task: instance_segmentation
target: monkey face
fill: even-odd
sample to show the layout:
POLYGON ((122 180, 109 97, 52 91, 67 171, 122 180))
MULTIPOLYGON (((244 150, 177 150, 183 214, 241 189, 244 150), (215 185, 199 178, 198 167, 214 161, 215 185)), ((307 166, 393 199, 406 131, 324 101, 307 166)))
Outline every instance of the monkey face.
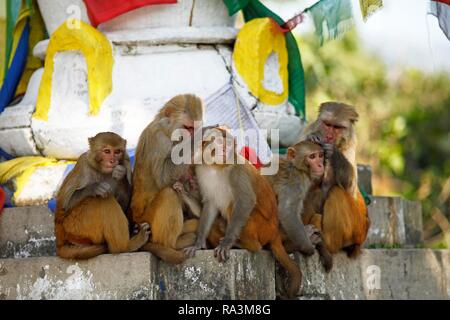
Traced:
MULTIPOLYGON (((203 105, 202 100, 198 97, 194 95, 187 94, 185 95, 179 95, 174 97, 168 101, 162 110, 164 116, 168 118, 169 120, 171 131, 179 129, 183 129, 187 131, 192 137, 194 134, 194 126, 195 122, 201 122, 203 117, 203 105)), ((201 127, 201 124, 198 126, 201 127)))
POLYGON ((205 163, 210 164, 221 164, 234 163, 234 157, 236 145, 235 138, 227 130, 220 127, 216 127, 208 130, 209 132, 205 133, 205 136, 203 142, 203 159, 205 163))
POLYGON ((335 144, 340 140, 343 134, 343 133, 347 128, 343 126, 324 119, 324 120, 321 121, 321 130, 323 137, 324 143, 335 144))
POLYGON ((310 170, 311 176, 317 178, 319 178, 323 176, 324 172, 324 155, 323 151, 317 151, 311 153, 305 157, 305 161, 310 170))
POLYGON ((105 145, 102 149, 98 151, 97 159, 101 169, 102 173, 103 173, 107 174, 112 173, 113 169, 123 160, 123 156, 124 154, 122 149, 114 146, 109 145, 105 145))

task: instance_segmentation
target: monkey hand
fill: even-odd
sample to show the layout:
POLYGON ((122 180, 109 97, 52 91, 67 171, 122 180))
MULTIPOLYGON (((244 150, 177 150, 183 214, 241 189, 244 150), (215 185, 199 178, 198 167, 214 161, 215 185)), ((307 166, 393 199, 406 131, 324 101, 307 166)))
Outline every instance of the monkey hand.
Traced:
POLYGON ((313 225, 311 224, 309 224, 305 226, 305 230, 309 239, 310 239, 311 243, 315 246, 323 241, 322 240, 322 239, 320 230, 313 225))
POLYGON ((116 165, 112 172, 112 177, 116 180, 122 180, 125 176, 127 172, 126 168, 125 167, 121 165, 116 165))
POLYGON ((100 182, 94 191, 95 195, 100 197, 105 198, 111 194, 112 192, 112 188, 110 184, 106 182, 100 182))
POLYGON ((183 194, 185 190, 184 191, 184 186, 182 182, 178 181, 177 181, 173 184, 172 188, 179 194, 183 194))
POLYGON ((335 148, 334 144, 330 143, 325 143, 322 145, 324 152, 326 160, 327 159, 331 159, 332 156, 334 152, 335 148))
POLYGON ((195 252, 198 250, 202 249, 206 249, 207 248, 206 243, 201 244, 196 242, 195 245, 188 247, 184 248, 183 251, 188 258, 191 258, 195 256, 195 252))
POLYGON ((229 252, 232 247, 232 243, 229 241, 225 239, 223 239, 219 242, 221 243, 214 249, 214 255, 218 260, 220 262, 225 262, 229 257, 229 252))
POLYGON ((317 133, 312 133, 308 135, 307 134, 306 140, 310 141, 317 144, 321 145, 323 144, 323 140, 321 136, 317 133))

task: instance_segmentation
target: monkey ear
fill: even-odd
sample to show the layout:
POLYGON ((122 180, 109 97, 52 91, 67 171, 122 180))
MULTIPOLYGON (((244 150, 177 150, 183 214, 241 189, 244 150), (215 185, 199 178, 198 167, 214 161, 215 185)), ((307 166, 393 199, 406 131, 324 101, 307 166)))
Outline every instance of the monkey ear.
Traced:
POLYGON ((294 159, 296 155, 296 151, 293 147, 289 147, 287 151, 287 158, 288 160, 292 160, 294 159))

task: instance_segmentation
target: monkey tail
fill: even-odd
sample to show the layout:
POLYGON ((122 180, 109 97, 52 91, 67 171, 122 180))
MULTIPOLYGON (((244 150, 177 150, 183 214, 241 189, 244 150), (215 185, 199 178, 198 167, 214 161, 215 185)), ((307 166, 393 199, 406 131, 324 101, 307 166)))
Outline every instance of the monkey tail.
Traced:
POLYGON ((107 253, 107 248, 103 245, 74 245, 66 244, 57 248, 56 252, 59 257, 66 259, 88 259, 102 254, 107 253))
POLYGON ((302 274, 300 269, 298 265, 290 258, 283 246, 280 235, 278 235, 274 241, 270 245, 272 252, 276 258, 284 268, 288 271, 290 278, 290 284, 287 290, 287 294, 289 298, 295 297, 298 293, 300 286, 302 278, 302 274))
POLYGON ((180 264, 184 262, 187 258, 183 251, 177 250, 174 249, 160 244, 149 242, 148 243, 141 247, 140 251, 147 251, 155 255, 165 262, 173 264, 180 264))

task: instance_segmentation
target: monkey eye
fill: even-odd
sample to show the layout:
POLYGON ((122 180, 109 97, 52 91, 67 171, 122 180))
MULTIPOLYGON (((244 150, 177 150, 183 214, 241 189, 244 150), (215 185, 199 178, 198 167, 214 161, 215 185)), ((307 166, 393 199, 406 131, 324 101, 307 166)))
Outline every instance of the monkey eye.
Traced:
POLYGON ((320 152, 322 153, 319 153, 319 158, 323 158, 324 157, 324 153, 320 152))
POLYGON ((106 154, 110 154, 111 152, 111 150, 109 149, 103 149, 103 152, 106 154))
POLYGON ((312 160, 315 159, 316 155, 314 154, 315 153, 311 154, 307 157, 310 157, 308 158, 312 160))
POLYGON ((117 150, 115 150, 114 153, 116 155, 118 155, 122 153, 123 152, 119 149, 117 150))

